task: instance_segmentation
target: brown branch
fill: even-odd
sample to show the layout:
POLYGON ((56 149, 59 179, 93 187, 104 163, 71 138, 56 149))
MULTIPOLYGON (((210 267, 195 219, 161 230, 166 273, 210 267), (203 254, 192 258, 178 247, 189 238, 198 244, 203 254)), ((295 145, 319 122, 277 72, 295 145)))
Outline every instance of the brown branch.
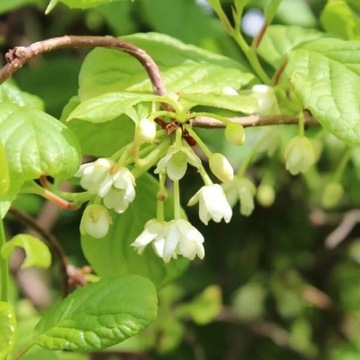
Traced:
POLYGON ((0 71, 0 84, 3 82, 18 70, 27 62, 40 54, 63 48, 90 47, 102 47, 118 49, 134 57, 139 61, 146 71, 153 86, 154 92, 159 95, 166 95, 167 93, 158 67, 152 58, 142 49, 134 45, 113 37, 89 36, 65 36, 48 39, 34 43, 27 47, 21 46, 10 49, 5 56, 7 63, 0 71))
MULTIPOLYGON (((240 123, 245 127, 263 126, 274 125, 297 125, 299 121, 298 116, 294 115, 272 115, 268 116, 252 115, 241 117, 236 117, 230 118, 231 121, 240 123)), ((194 127, 207 128, 223 128, 227 125, 221 121, 210 117, 197 117, 190 120, 190 124, 194 127)), ((318 123, 312 115, 305 111, 305 125, 318 125, 318 123)))
POLYGON ((42 227, 31 217, 18 209, 12 207, 9 209, 9 213, 10 213, 25 225, 32 229, 41 236, 46 243, 50 248, 56 257, 58 258, 62 281, 62 290, 64 295, 67 295, 69 291, 68 274, 68 269, 69 263, 64 252, 61 247, 55 236, 54 236, 49 232, 42 227))

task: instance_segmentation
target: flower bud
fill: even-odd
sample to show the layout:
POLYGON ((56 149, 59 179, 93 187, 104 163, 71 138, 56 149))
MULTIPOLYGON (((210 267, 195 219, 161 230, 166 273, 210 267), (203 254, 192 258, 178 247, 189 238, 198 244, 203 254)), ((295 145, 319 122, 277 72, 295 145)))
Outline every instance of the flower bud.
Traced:
POLYGON ((246 178, 242 178, 238 180, 237 184, 239 196, 240 204, 240 213, 245 216, 250 216, 254 209, 254 197, 256 190, 255 186, 254 185, 251 181, 246 178))
POLYGON ((138 124, 137 135, 138 133, 138 138, 142 143, 147 142, 151 142, 155 139, 156 135, 156 125, 154 121, 147 118, 143 118, 145 119, 140 120, 138 124))
POLYGON ((231 180, 234 178, 234 172, 232 167, 230 163, 225 156, 219 153, 214 153, 209 159, 209 163, 210 169, 215 176, 220 180, 223 182, 231 180))
POLYGON ((233 145, 237 146, 241 146, 245 141, 245 131, 243 126, 239 123, 232 122, 227 125, 225 131, 225 136, 228 142, 233 145))
POLYGON ((87 206, 83 214, 80 224, 80 231, 83 235, 87 234, 95 238, 103 238, 108 232, 111 222, 111 217, 108 211, 104 206, 97 204, 92 204, 87 206))
POLYGON ((277 101, 275 94, 274 89, 267 85, 259 84, 252 87, 252 95, 257 99, 258 103, 258 115, 273 115, 279 113, 279 109, 277 101))
POLYGON ((307 137, 303 136, 295 136, 287 145, 285 151, 284 156, 286 163, 286 168, 292 175, 296 175, 300 173, 304 173, 308 171, 311 166, 315 163, 315 153, 311 141, 307 137))
POLYGON ((321 202, 324 208, 332 208, 336 206, 340 201, 343 195, 344 191, 343 186, 339 183, 333 182, 331 182, 326 185, 322 195, 321 202))
POLYGON ((265 207, 269 207, 274 203, 275 197, 275 192, 273 187, 267 184, 262 184, 258 187, 256 195, 257 199, 257 200, 261 205, 265 207))

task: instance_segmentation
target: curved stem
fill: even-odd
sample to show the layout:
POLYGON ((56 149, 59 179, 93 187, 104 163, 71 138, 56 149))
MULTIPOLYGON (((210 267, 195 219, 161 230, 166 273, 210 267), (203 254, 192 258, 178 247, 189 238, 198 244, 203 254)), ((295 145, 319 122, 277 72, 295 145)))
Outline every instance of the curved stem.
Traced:
POLYGON ((7 63, 0 71, 0 84, 23 66, 26 62, 39 55, 44 53, 63 48, 90 47, 101 47, 118 49, 136 58, 145 69, 153 86, 154 92, 159 95, 167 95, 166 89, 160 74, 159 68, 152 58, 142 49, 123 40, 112 37, 90 36, 79 36, 67 35, 60 37, 52 38, 33 43, 29 47, 20 46, 10 50, 5 56, 7 63))

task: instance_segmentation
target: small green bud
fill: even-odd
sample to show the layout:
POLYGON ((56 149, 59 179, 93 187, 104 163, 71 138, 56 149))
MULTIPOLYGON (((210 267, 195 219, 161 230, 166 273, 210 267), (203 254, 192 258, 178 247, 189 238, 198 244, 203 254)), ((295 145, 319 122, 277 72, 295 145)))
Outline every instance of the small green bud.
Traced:
POLYGON ((220 180, 223 182, 231 180, 234 178, 234 172, 232 167, 230 163, 225 156, 219 153, 214 153, 209 159, 209 165, 210 169, 215 176, 220 180))
POLYGON ((245 216, 250 216, 254 209, 254 196, 256 192, 256 189, 254 185, 251 181, 246 178, 240 178, 237 184, 239 196, 240 204, 240 213, 245 216))
POLYGON ((315 163, 315 152, 311 142, 307 137, 303 136, 295 136, 287 145, 285 151, 284 156, 286 163, 286 168, 292 175, 296 175, 300 173, 304 173, 308 171, 311 166, 315 163))
POLYGON ((257 200, 261 205, 265 207, 269 207, 274 203, 275 197, 275 192, 273 187, 267 184, 262 184, 258 187, 256 195, 257 199, 257 200))
POLYGON ((237 146, 241 146, 245 141, 245 131, 243 126, 239 123, 231 122, 226 126, 225 131, 225 136, 228 142, 233 145, 237 146))
POLYGON ((331 182, 326 185, 324 190, 322 194, 321 202, 323 207, 326 208, 332 208, 336 206, 340 201, 343 195, 344 191, 343 186, 339 183, 335 182, 331 182))

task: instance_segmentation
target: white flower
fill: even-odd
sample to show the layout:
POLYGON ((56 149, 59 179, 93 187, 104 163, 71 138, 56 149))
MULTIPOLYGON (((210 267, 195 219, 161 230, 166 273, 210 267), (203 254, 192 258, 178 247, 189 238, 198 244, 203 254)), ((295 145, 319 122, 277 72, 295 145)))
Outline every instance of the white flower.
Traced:
POLYGON ((80 183, 84 189, 103 198, 104 204, 107 208, 112 209, 119 213, 125 212, 130 202, 134 201, 135 195, 135 179, 131 172, 125 167, 124 167, 110 159, 100 158, 94 162, 82 165, 75 176, 81 177, 80 183))
POLYGON ((165 262, 169 262, 171 258, 175 258, 179 255, 186 257, 192 260, 197 256, 203 260, 205 253, 203 245, 204 239, 201 233, 187 221, 182 219, 174 220, 167 222, 152 219, 145 224, 144 230, 131 245, 141 254, 146 246, 151 243, 157 255, 162 258, 165 262))
POLYGON ((135 180, 133 175, 127 168, 123 167, 117 167, 115 166, 108 176, 105 179, 101 185, 101 187, 98 192, 99 196, 103 197, 104 204, 107 208, 112 209, 118 213, 123 213, 127 208, 130 202, 134 201, 135 195, 135 180))
POLYGON ((136 239, 131 245, 136 249, 139 254, 141 254, 149 243, 153 243, 152 244, 156 253, 160 257, 162 257, 165 242, 165 238, 167 233, 168 227, 168 223, 164 221, 160 221, 153 219, 146 223, 143 231, 136 239))
POLYGON ((204 238, 202 234, 193 226, 187 221, 183 219, 177 219, 169 221, 167 235, 165 241, 162 257, 165 262, 169 262, 172 257, 176 258, 178 254, 179 255, 183 256, 191 260, 193 260, 197 256, 201 259, 203 259, 205 255, 205 251, 203 246, 204 238))
POLYGON ((97 204, 92 204, 87 206, 83 214, 80 224, 80 231, 83 235, 87 234, 95 238, 103 238, 108 232, 111 222, 111 217, 109 213, 106 208, 101 205, 97 204))
POLYGON ((188 163, 197 168, 201 167, 201 161, 194 152, 193 152, 184 146, 179 147, 175 145, 169 147, 167 154, 160 160, 154 173, 159 173, 166 170, 167 174, 170 179, 174 181, 179 180, 185 175, 187 168, 188 163))
POLYGON ((211 185, 204 186, 188 201, 188 206, 192 206, 199 202, 199 216, 202 222, 207 225, 210 218, 216 222, 220 222, 223 218, 227 224, 232 216, 232 210, 227 200, 224 192, 222 187, 218 184, 213 184, 211 185))
POLYGON ((75 173, 74 177, 81 177, 80 184, 83 188, 87 190, 92 194, 97 194, 101 184, 104 180, 114 163, 111 159, 105 158, 100 158, 93 162, 84 164, 80 166, 79 170, 75 173))
POLYGON ((253 86, 252 91, 252 95, 257 99, 258 103, 258 115, 270 115, 279 114, 279 108, 276 97, 275 93, 274 88, 267 85, 259 84, 253 86))

